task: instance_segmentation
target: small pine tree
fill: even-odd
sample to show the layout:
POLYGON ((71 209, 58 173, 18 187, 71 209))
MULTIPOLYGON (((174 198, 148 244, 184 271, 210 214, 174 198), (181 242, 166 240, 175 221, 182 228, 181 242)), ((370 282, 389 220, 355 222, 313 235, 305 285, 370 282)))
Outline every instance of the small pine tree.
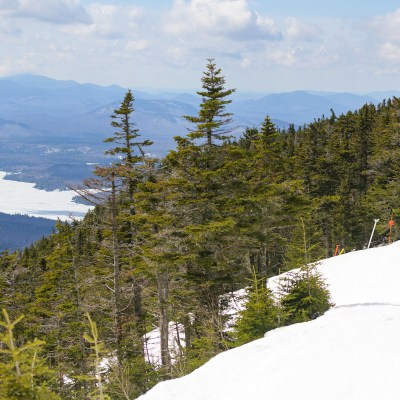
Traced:
POLYGON ((310 263, 316 262, 324 258, 324 250, 321 244, 318 240, 320 238, 321 234, 312 223, 310 213, 304 210, 306 214, 305 218, 301 217, 298 219, 292 229, 290 240, 287 245, 287 248, 285 256, 285 271, 297 268, 301 268, 310 263))
POLYGON ((252 285, 248 291, 245 309, 240 312, 235 328, 236 344, 241 345, 256 339, 263 337, 266 332, 279 326, 279 316, 280 312, 278 307, 275 302, 272 291, 266 287, 265 277, 259 278, 254 272, 252 285))
POLYGON ((106 387, 103 376, 103 372, 101 366, 102 360, 102 356, 105 356, 107 352, 102 341, 100 341, 97 325, 91 318, 89 314, 86 314, 89 322, 90 330, 91 334, 85 333, 84 338, 90 345, 92 352, 93 363, 94 373, 94 377, 84 378, 85 379, 95 381, 95 388, 90 395, 89 399, 96 400, 110 400, 110 398, 105 392, 107 388, 106 387))
POLYGON ((324 314, 333 304, 331 301, 330 293, 323 278, 316 268, 316 264, 312 264, 306 266, 299 270, 288 274, 286 280, 281 286, 282 295, 281 302, 282 312, 284 316, 285 325, 312 320, 324 314))
POLYGON ((14 337, 14 331, 15 327, 25 316, 21 316, 12 323, 6 310, 2 309, 4 320, 0 322, 0 326, 4 328, 0 335, 0 399, 16 400, 20 399, 29 400, 60 400, 60 397, 49 388, 50 380, 53 373, 45 364, 45 360, 39 355, 44 342, 36 339, 19 347, 14 337))

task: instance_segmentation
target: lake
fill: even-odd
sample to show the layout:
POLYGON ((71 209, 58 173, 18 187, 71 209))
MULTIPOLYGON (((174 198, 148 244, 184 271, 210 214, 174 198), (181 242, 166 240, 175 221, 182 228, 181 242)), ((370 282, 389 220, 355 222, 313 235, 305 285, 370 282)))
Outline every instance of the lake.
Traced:
POLYGON ((74 202, 73 199, 77 194, 71 190, 61 191, 47 191, 35 188, 35 184, 31 183, 21 182, 4 179, 8 172, 0 171, 0 212, 11 214, 22 214, 36 217, 40 217, 57 220, 58 219, 65 221, 71 218, 80 219, 93 207, 74 202))

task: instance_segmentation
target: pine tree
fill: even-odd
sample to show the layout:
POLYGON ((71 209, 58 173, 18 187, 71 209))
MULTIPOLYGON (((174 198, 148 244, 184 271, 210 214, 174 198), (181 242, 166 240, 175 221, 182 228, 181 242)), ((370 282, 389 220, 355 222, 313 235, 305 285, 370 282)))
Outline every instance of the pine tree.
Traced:
POLYGON ((139 131, 131 120, 134 109, 133 105, 134 99, 132 92, 128 90, 119 108, 114 110, 114 114, 111 116, 112 120, 111 125, 116 129, 112 137, 105 139, 104 142, 108 143, 112 143, 117 146, 105 152, 107 154, 121 156, 121 163, 130 167, 139 162, 144 160, 146 156, 144 148, 152 144, 151 140, 146 140, 138 141, 137 138, 140 137, 139 131))
POLYGON ((228 140, 233 129, 229 127, 232 114, 225 110, 226 106, 232 102, 225 98, 234 93, 236 89, 225 89, 225 78, 221 74, 221 69, 216 66, 213 59, 208 59, 208 63, 202 79, 202 83, 203 90, 196 93, 202 97, 198 116, 183 116, 186 120, 196 125, 196 129, 190 130, 188 137, 193 140, 196 139, 206 139, 206 144, 210 146, 224 140, 228 140))
POLYGON ((171 180, 161 166, 154 172, 151 178, 141 185, 135 197, 138 206, 138 210, 136 223, 141 243, 141 264, 144 276, 154 282, 157 292, 157 304, 155 313, 158 317, 158 323, 160 334, 161 363, 165 373, 169 373, 171 366, 171 356, 169 348, 169 324, 172 320, 181 322, 180 312, 181 308, 174 298, 178 279, 180 288, 183 289, 182 272, 186 259, 182 246, 185 237, 175 212, 175 200, 176 194, 171 180))
POLYGON ((288 273, 284 282, 281 286, 282 295, 280 303, 281 303, 284 320, 287 325, 300 322, 305 322, 316 318, 324 314, 329 308, 333 306, 328 288, 322 276, 316 268, 316 264, 310 264, 295 272, 288 273))
POLYGON ((274 296, 270 289, 267 288, 265 277, 258 277, 254 271, 251 287, 247 291, 247 297, 244 310, 240 311, 238 317, 234 330, 234 337, 236 341, 235 345, 241 345, 253 340, 263 337, 266 332, 279 326, 279 316, 280 312, 279 307, 275 302, 274 296))
POLYGON ((185 244, 187 259, 185 264, 188 287, 192 292, 193 305, 192 318, 187 318, 185 324, 190 337, 190 343, 186 352, 189 358, 201 362, 226 348, 223 319, 219 296, 229 290, 238 289, 243 277, 247 272, 241 266, 243 257, 240 251, 240 243, 235 216, 239 215, 241 208, 240 201, 236 201, 235 190, 242 191, 243 186, 241 158, 244 154, 243 149, 229 143, 231 114, 225 111, 225 106, 231 102, 225 98, 235 91, 224 89, 225 79, 211 58, 202 79, 204 90, 197 93, 203 97, 198 117, 184 117, 197 126, 187 134, 187 138, 177 138, 178 144, 177 150, 170 152, 166 159, 166 166, 171 175, 170 183, 177 193, 175 197, 175 215, 185 236, 185 244))
MULTIPOLYGON (((144 315, 142 303, 142 289, 139 276, 135 272, 136 268, 134 262, 137 251, 136 234, 136 228, 133 221, 136 211, 134 197, 138 184, 144 180, 148 165, 148 158, 145 152, 145 148, 153 143, 149 140, 139 140, 140 134, 132 120, 134 98, 130 89, 126 94, 119 108, 114 110, 111 124, 116 130, 113 135, 104 142, 116 144, 114 148, 108 150, 106 154, 119 156, 120 160, 110 167, 114 177, 112 181, 119 178, 125 183, 126 189, 117 193, 113 182, 111 193, 112 225, 114 262, 113 263, 116 277, 113 284, 116 288, 120 287, 119 277, 122 273, 123 263, 125 264, 124 268, 133 271, 130 275, 130 279, 133 286, 133 306, 139 338, 145 333, 144 322, 144 315), (122 243, 118 244, 118 237, 124 230, 125 225, 126 238, 121 238, 122 243), (118 211, 116 207, 117 195, 122 206, 118 211), (118 223, 121 228, 118 233, 118 223), (124 254, 118 253, 124 249, 124 254)), ((121 313, 119 309, 116 318, 120 326, 121 318, 121 313)), ((116 304, 121 304, 119 298, 116 291, 116 304)), ((117 333, 117 337, 121 338, 121 333, 117 333)))
POLYGON ((306 210, 309 212, 303 217, 299 217, 297 221, 293 221, 292 231, 288 241, 286 249, 284 270, 286 271, 298 268, 304 268, 309 264, 317 262, 324 257, 324 249, 319 241, 321 237, 321 232, 312 225, 312 221, 310 213, 311 210, 306 210))
POLYGON ((61 398, 51 390, 51 379, 54 374, 45 364, 45 359, 40 355, 44 342, 36 339, 23 345, 19 346, 15 336, 15 326, 25 317, 21 316, 12 322, 6 310, 2 310, 4 320, 0 321, 0 325, 3 329, 0 333, 0 393, 0 399, 17 400, 21 399, 32 400, 58 400, 61 398))

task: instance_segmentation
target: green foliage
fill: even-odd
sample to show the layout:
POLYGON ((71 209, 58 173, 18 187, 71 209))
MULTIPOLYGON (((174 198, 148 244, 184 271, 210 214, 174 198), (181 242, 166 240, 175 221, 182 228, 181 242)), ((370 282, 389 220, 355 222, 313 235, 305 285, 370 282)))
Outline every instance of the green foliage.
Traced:
POLYGON ((233 89, 225 89, 225 79, 221 74, 221 69, 218 69, 213 59, 208 59, 208 63, 202 78, 202 84, 203 90, 196 93, 202 97, 202 99, 198 116, 184 116, 185 119, 196 125, 196 128, 189 133, 188 138, 192 140, 206 138, 206 144, 210 146, 219 141, 228 139, 231 131, 228 127, 231 121, 232 114, 225 111, 226 105, 231 103, 231 100, 224 99, 236 91, 233 89))
POLYGON ((321 275, 316 269, 316 264, 312 264, 302 268, 298 271, 288 273, 284 282, 281 286, 281 298, 280 302, 284 317, 285 325, 312 320, 324 314, 333 304, 331 303, 329 290, 321 275))
MULTIPOLYGON (((240 315, 236 329, 237 343, 243 343, 261 336, 278 325, 309 320, 323 313, 330 305, 329 294, 321 276, 305 266, 333 253, 336 245, 347 250, 366 247, 375 217, 381 219, 374 239, 387 242, 388 221, 392 214, 395 221, 391 239, 395 240, 399 234, 398 222, 400 186, 399 147, 400 101, 394 98, 377 106, 369 105, 343 115, 318 118, 310 124, 297 129, 292 125, 286 130, 279 130, 267 115, 259 127, 248 128, 236 142, 232 137, 231 114, 225 110, 234 89, 225 89, 225 78, 211 58, 202 77, 201 104, 197 115, 184 117, 194 125, 185 138, 177 138, 177 147, 161 160, 149 159, 143 150, 150 142, 141 139, 132 118, 134 114, 134 98, 130 90, 112 116, 113 136, 106 140, 112 147, 107 154, 118 157, 111 165, 96 168, 96 177, 88 179, 80 194, 97 205, 81 222, 58 223, 56 233, 39 241, 22 252, 2 252, 0 259, 0 299, 12 316, 26 314, 26 318, 10 329, 19 338, 18 343, 32 343, 18 354, 22 364, 40 348, 48 356, 35 373, 34 388, 52 387, 64 400, 88 398, 92 389, 94 398, 105 398, 104 381, 114 399, 126 399, 142 394, 159 380, 182 375, 201 365, 216 354, 235 345, 226 331, 225 303, 220 301, 223 294, 245 287, 252 278, 247 307, 240 315), (160 328, 162 339, 162 367, 147 364, 143 350, 143 335, 156 327, 160 328), (186 348, 180 349, 181 357, 173 364, 168 344, 168 325, 172 320, 184 326, 186 348), (302 268, 299 273, 291 273, 276 304, 265 284, 266 278, 294 268, 302 268), (105 376, 97 372, 103 344, 116 360, 105 376), (92 316, 91 333, 84 337, 86 311, 92 316), (49 364, 56 372, 57 380, 39 371, 49 364), (91 378, 65 383, 63 376, 91 378), (35 337, 45 338, 45 343, 34 342, 35 337)), ((2 353, 1 362, 6 375, 13 376, 12 353, 2 353)), ((2 391, 10 385, 26 385, 15 378, 3 382, 2 391)))
POLYGON ((89 322, 90 334, 86 333, 83 335, 85 340, 89 343, 91 348, 92 352, 94 375, 93 377, 85 378, 96 382, 94 390, 90 394, 90 399, 97 400, 110 400, 110 397, 105 393, 107 389, 104 381, 102 368, 101 363, 103 359, 107 354, 107 352, 102 341, 100 341, 96 322, 92 320, 89 314, 87 314, 87 318, 89 322))
POLYGON ((128 90, 119 108, 114 110, 114 114, 111 116, 112 120, 111 125, 116 129, 112 137, 105 139, 105 143, 111 143, 115 144, 115 148, 106 151, 106 154, 115 155, 122 155, 123 161, 130 166, 136 162, 141 161, 144 157, 144 147, 152 144, 150 140, 140 141, 136 139, 140 136, 137 129, 131 120, 132 115, 134 111, 133 105, 134 99, 132 92, 128 90), (138 154, 134 154, 135 148, 138 152, 138 154))
POLYGON ((263 337, 265 333, 279 326, 280 322, 280 310, 278 305, 277 305, 272 292, 266 286, 266 281, 264 277, 259 278, 254 272, 252 284, 248 290, 247 288, 247 297, 244 310, 240 311, 239 313, 237 322, 235 326, 234 334, 236 345, 241 345, 256 339, 263 337))
POLYGON ((302 268, 312 262, 314 262, 324 258, 324 249, 319 241, 321 234, 312 224, 311 216, 309 215, 305 217, 307 218, 299 217, 297 222, 293 227, 288 244, 287 245, 284 269, 282 270, 286 271, 298 268, 302 268))
POLYGON ((7 312, 4 308, 2 311, 4 320, 0 321, 0 325, 3 329, 0 335, 0 398, 11 400, 23 399, 30 400, 53 400, 61 399, 49 388, 54 373, 45 365, 45 361, 40 355, 44 342, 36 339, 19 347, 14 336, 15 327, 25 316, 21 316, 12 323, 7 312))

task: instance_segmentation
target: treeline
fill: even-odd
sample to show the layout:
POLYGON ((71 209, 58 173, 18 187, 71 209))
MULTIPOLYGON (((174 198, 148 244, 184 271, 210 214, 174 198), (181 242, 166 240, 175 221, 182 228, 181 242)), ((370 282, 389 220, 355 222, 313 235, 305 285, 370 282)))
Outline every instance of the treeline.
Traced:
MULTIPOLYGON (((192 126, 186 137, 176 137, 177 147, 161 160, 150 158, 146 149, 150 142, 142 140, 134 124, 134 99, 130 90, 111 118, 116 133, 106 141, 110 144, 109 154, 119 160, 106 166, 96 168, 94 178, 86 180, 77 192, 97 206, 81 221, 57 225, 57 233, 43 239, 21 252, 3 253, 0 259, 0 300, 13 319, 23 314, 27 316, 14 328, 21 342, 38 337, 46 341, 44 348, 48 364, 57 374, 51 385, 63 399, 85 399, 93 388, 93 381, 78 378, 93 376, 89 345, 82 335, 87 329, 86 312, 95 320, 112 368, 105 372, 112 399, 130 399, 147 390, 159 380, 184 375, 222 351, 255 336, 244 328, 254 319, 251 313, 243 316, 237 327, 238 334, 227 332, 222 295, 247 286, 252 282, 256 307, 260 298, 270 305, 270 293, 257 288, 257 283, 272 275, 333 255, 338 245, 348 251, 366 247, 375 218, 381 218, 375 238, 378 242, 388 241, 388 219, 396 220, 399 185, 400 105, 398 98, 377 105, 366 105, 359 110, 338 117, 333 113, 299 129, 278 130, 267 115, 260 128, 250 127, 237 138, 230 114, 224 110, 234 89, 225 89, 225 80, 213 60, 209 60, 202 78, 201 105, 197 116, 185 116, 192 126), (145 362, 143 336, 157 326, 160 330, 161 365, 155 367, 145 362), (171 354, 169 346, 169 324, 172 320, 183 326, 185 347, 179 342, 179 354, 171 354)), ((287 300, 292 322, 307 319, 295 313, 298 300, 293 296, 287 300)), ((264 312, 267 326, 276 326, 264 312)), ((391 240, 397 236, 397 226, 393 225, 391 240)))

